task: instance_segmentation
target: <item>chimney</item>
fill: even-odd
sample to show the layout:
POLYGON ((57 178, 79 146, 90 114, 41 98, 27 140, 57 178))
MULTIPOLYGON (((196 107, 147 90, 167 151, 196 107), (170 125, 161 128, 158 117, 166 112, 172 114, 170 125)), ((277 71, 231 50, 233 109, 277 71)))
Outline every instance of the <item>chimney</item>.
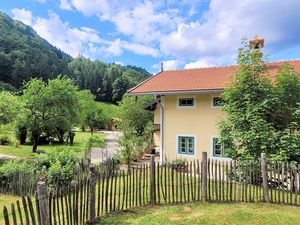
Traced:
POLYGON ((163 62, 161 62, 161 71, 159 72, 163 72, 163 62))
POLYGON ((264 39, 263 39, 256 37, 254 39, 250 40, 249 44, 251 49, 258 51, 260 51, 264 46, 264 39))

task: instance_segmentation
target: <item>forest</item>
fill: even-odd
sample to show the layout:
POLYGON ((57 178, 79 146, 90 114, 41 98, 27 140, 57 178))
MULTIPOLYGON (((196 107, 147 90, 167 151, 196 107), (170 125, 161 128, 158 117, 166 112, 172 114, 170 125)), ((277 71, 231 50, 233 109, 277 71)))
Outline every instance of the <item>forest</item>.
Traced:
POLYGON ((152 75, 145 70, 145 69, 133 66, 122 66, 114 63, 110 64, 105 63, 98 60, 93 61, 82 56, 74 58, 55 47, 39 36, 31 27, 26 25, 21 22, 12 19, 5 14, 0 12, 0 90, 17 92, 22 91, 23 84, 33 78, 40 78, 46 81, 53 79, 60 75, 65 76, 73 80, 80 90, 89 89, 95 97, 97 101, 104 101, 114 103, 120 101, 127 90, 136 85, 152 75))

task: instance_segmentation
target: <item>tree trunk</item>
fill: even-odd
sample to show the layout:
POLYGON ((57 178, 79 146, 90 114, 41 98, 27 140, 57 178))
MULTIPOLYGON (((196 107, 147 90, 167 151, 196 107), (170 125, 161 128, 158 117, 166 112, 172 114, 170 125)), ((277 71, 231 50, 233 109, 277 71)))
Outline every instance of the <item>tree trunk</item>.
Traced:
POLYGON ((57 134, 58 140, 59 138, 59 143, 62 143, 60 144, 64 143, 64 132, 62 131, 58 131, 57 134))
POLYGON ((33 145, 32 151, 35 153, 37 152, 37 150, 39 139, 40 136, 38 135, 33 135, 33 142, 34 140, 33 145))

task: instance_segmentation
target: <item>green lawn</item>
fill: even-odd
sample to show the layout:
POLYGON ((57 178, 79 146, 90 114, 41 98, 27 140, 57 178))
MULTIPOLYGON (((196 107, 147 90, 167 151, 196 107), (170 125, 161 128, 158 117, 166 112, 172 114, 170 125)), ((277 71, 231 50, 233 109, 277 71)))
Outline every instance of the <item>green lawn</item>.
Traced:
POLYGON ((105 115, 109 115, 110 118, 112 118, 116 117, 118 108, 118 106, 110 103, 104 102, 97 102, 97 103, 103 111, 103 112, 105 115))
MULTIPOLYGON (((77 151, 82 151, 84 146, 85 141, 91 136, 90 132, 75 132, 74 146, 67 146, 63 144, 60 144, 56 143, 52 146, 48 145, 39 145, 38 148, 40 150, 44 150, 46 153, 54 150, 58 150, 67 148, 71 148, 76 150, 77 151)), ((32 146, 30 145, 20 145, 17 148, 12 145, 6 146, 0 145, 0 153, 15 156, 19 158, 33 158, 37 156, 36 154, 32 153, 32 146)), ((104 138, 108 135, 107 134, 99 133, 94 133, 95 136, 99 136, 103 138, 104 138)))
POLYGON ((3 208, 4 206, 8 207, 9 212, 10 211, 10 207, 11 203, 15 203, 18 200, 20 200, 20 197, 7 195, 1 195, 0 193, 0 223, 1 225, 4 224, 3 212, 3 208))
POLYGON ((289 225, 289 224, 293 225, 300 224, 300 208, 298 207, 282 205, 261 204, 249 203, 224 204, 210 203, 205 204, 197 203, 189 203, 191 204, 158 206, 152 207, 142 208, 135 210, 113 215, 102 219, 101 224, 134 224, 152 225, 157 224, 161 225, 174 224, 192 224, 190 225, 199 224, 203 225, 208 224, 213 225, 226 224, 231 225, 235 224, 246 225, 257 225, 261 224, 266 225, 289 225))

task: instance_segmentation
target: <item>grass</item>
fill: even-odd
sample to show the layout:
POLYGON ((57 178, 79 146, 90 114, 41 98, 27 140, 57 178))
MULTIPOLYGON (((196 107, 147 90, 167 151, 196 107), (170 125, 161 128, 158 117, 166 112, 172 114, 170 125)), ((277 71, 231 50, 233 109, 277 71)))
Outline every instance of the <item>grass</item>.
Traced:
POLYGON ((103 111, 104 115, 109 115, 110 119, 115 118, 117 114, 118 106, 110 103, 104 102, 97 102, 97 103, 103 111))
POLYGON ((0 224, 2 224, 1 222, 5 223, 4 222, 3 209, 4 206, 8 207, 9 212, 10 211, 10 207, 11 203, 15 203, 18 200, 20 200, 20 197, 16 196, 6 195, 0 195, 0 224))
MULTIPOLYGON (((54 143, 52 146, 48 145, 39 145, 37 149, 42 150, 46 152, 50 152, 56 150, 61 150, 67 148, 71 148, 79 152, 83 150, 84 144, 87 139, 91 136, 90 132, 75 132, 74 146, 67 146, 64 144, 54 143)), ((32 152, 32 146, 30 145, 26 144, 24 145, 19 145, 17 148, 12 145, 5 145, 7 146, 0 145, 0 153, 18 157, 19 158, 23 159, 28 158, 33 158, 37 156, 37 154, 33 153, 32 152)), ((95 136, 98 136, 104 138, 108 135, 107 134, 99 133, 94 133, 95 136)), ((13 137, 12 131, 11 133, 11 137, 13 137)))
POLYGON ((300 218, 299 207, 280 205, 275 205, 259 203, 240 203, 232 204, 228 203, 224 204, 210 203, 205 204, 197 203, 188 203, 190 204, 176 205, 170 205, 142 208, 131 211, 106 217, 101 220, 101 224, 119 224, 117 225, 126 224, 142 224, 146 225, 155 224, 160 224, 164 225, 171 224, 207 224, 211 225, 216 224, 226 224, 257 225, 261 224, 268 225, 274 224, 279 225, 300 224, 300 218))

